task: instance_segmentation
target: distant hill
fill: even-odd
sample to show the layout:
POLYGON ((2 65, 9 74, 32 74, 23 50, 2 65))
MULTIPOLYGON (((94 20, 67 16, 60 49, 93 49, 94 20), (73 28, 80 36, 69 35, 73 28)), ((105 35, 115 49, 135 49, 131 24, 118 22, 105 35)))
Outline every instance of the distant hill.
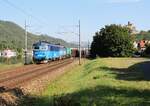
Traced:
MULTIPOLYGON (((3 49, 7 48, 16 49, 16 50, 24 48, 24 44, 25 40, 23 39, 25 39, 24 32, 25 32, 23 28, 22 28, 18 25, 12 22, 6 21, 0 21, 0 50, 3 49)), ((40 40, 45 41, 47 41, 53 44, 59 44, 63 45, 67 47, 76 47, 76 45, 74 44, 68 43, 65 41, 61 39, 56 38, 48 36, 49 35, 36 35, 28 32, 28 48, 30 49, 32 48, 32 44, 40 40)))
MULTIPOLYGON (((90 43, 88 44, 88 42, 84 42, 86 41, 82 42, 84 41, 81 42, 81 47, 86 48, 88 48, 89 45, 90 48, 90 43)), ((79 42, 72 41, 73 44, 79 45, 79 42)))

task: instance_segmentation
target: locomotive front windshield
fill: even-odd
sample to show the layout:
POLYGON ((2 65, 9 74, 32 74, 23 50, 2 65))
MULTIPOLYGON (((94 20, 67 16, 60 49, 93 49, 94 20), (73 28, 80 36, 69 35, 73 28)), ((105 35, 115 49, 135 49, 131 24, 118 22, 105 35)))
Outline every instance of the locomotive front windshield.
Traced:
POLYGON ((32 48, 35 50, 48 50, 48 47, 46 45, 42 46, 40 46, 42 45, 38 46, 37 45, 32 48))
POLYGON ((34 49, 37 49, 35 50, 39 49, 39 46, 34 46, 34 49))

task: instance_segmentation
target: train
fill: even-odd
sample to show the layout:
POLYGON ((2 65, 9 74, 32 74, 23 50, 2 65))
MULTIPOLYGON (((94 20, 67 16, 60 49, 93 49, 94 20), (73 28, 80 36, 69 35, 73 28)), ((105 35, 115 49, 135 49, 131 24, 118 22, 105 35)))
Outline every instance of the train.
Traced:
POLYGON ((71 48, 67 48, 64 46, 57 44, 52 44, 48 42, 44 41, 40 41, 33 44, 33 60, 35 63, 39 63, 43 62, 46 63, 53 60, 61 59, 65 58, 69 57, 67 58, 71 57, 71 52, 72 54, 71 48))
MULTIPOLYGON (((75 57, 73 58, 79 57, 79 52, 78 48, 70 48, 57 44, 52 44, 48 42, 44 41, 39 41, 33 44, 33 59, 34 63, 46 63, 50 61, 63 59, 66 58, 75 57)), ((87 49, 82 49, 81 52, 81 57, 85 58, 87 55, 87 49)))

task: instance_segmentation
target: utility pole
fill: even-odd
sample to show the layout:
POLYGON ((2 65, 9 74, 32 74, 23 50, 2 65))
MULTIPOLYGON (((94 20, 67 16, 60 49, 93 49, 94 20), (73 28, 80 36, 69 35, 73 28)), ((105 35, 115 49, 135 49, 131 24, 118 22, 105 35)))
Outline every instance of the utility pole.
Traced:
MULTIPOLYGON (((79 36, 79 42, 78 46, 79 54, 79 65, 81 65, 81 32, 79 31, 81 31, 80 27, 81 28, 80 24, 80 20, 79 20, 77 25, 73 25, 77 28, 80 28, 78 29, 78 33, 70 32, 73 33, 78 36, 79 36)), ((64 34, 69 32, 58 32, 59 34, 63 33, 64 34)))
POLYGON ((88 50, 90 50, 90 43, 88 39, 88 50))
POLYGON ((89 57, 90 44, 89 39, 88 42, 88 52, 87 53, 89 57))
POLYGON ((27 47, 27 25, 25 20, 25 63, 23 64, 27 65, 27 50, 28 52, 27 47))
POLYGON ((81 65, 81 38, 80 25, 80 19, 79 21, 79 65, 81 65))

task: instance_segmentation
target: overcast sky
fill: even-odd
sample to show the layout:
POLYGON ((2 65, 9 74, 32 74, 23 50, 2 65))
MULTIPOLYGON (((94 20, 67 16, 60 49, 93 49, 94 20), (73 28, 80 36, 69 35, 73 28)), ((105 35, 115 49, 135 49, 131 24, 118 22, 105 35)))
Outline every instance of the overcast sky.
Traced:
POLYGON ((78 36, 72 32, 77 33, 78 33, 77 25, 80 18, 81 22, 81 31, 82 41, 88 41, 88 40, 92 41, 92 37, 96 31, 97 31, 103 27, 108 24, 127 24, 128 20, 135 24, 138 30, 146 30, 150 29, 150 11, 149 13, 150 0, 0 0, 0 18, 1 20, 5 20, 12 21, 22 26, 23 28, 25 19, 26 19, 30 27, 27 29, 30 31, 39 34, 41 33, 56 37, 61 38, 67 41, 78 41, 78 36), (58 33, 61 32, 66 32, 65 34, 63 33, 58 33))

